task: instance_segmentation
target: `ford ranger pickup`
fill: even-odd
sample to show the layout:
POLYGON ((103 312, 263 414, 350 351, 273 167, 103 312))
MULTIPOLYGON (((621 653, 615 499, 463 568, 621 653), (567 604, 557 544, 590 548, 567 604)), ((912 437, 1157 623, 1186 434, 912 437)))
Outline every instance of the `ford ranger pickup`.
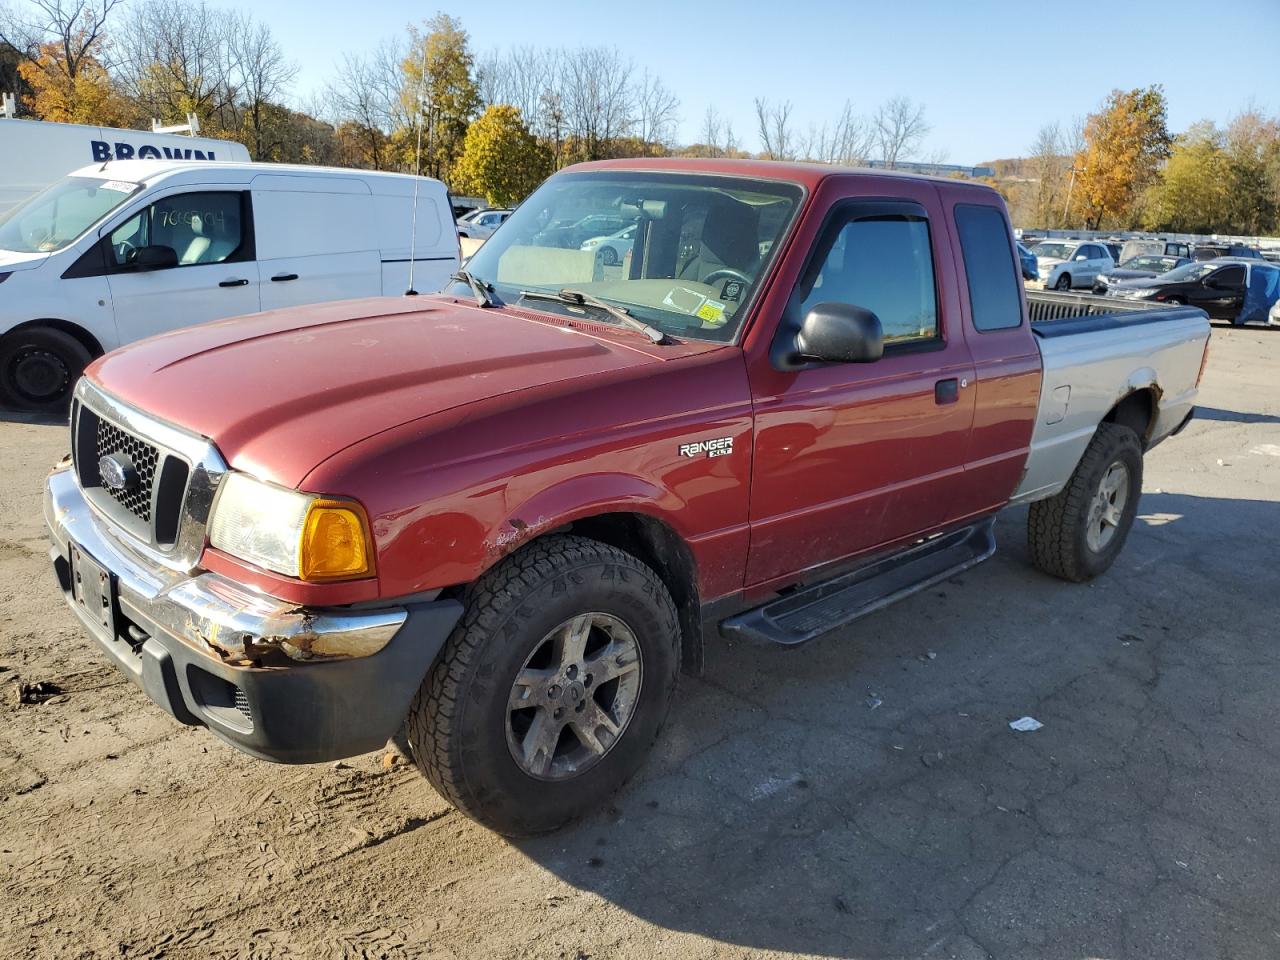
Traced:
POLYGON ((329 303, 204 324, 133 344, 93 362, 77 385, 70 415, 71 455, 49 475, 44 506, 58 584, 95 644, 161 708, 259 758, 290 763, 330 761, 376 749, 400 732, 426 779, 465 814, 508 835, 548 831, 598 805, 638 768, 664 722, 680 671, 698 672, 708 632, 769 644, 801 645, 991 556, 996 512, 1028 502, 1030 558, 1045 573, 1077 583, 1100 575, 1115 561, 1138 511, 1144 453, 1188 423, 1207 352, 1209 325, 1202 310, 1023 290, 1011 227, 1000 196, 980 184, 803 164, 667 159, 587 163, 555 174, 513 213, 440 294, 329 303), (564 238, 591 217, 634 226, 631 247, 613 259, 564 238))

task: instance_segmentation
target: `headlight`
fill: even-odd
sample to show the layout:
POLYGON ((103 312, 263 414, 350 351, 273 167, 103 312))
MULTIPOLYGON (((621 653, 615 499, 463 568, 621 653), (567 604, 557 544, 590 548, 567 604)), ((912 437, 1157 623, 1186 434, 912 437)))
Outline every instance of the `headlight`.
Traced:
POLYGON ((1158 288, 1140 288, 1128 292, 1128 296, 1132 298, 1150 298, 1154 296, 1159 292, 1158 288))
POLYGON ((353 501, 323 498, 258 481, 243 473, 228 473, 217 500, 210 526, 210 544, 229 554, 272 571, 308 581, 349 579, 370 575, 373 571, 373 559, 367 521, 363 509, 353 501))
POLYGON ((601 239, 589 239, 582 244, 581 249, 585 250, 593 248, 597 246, 601 243, 601 239))

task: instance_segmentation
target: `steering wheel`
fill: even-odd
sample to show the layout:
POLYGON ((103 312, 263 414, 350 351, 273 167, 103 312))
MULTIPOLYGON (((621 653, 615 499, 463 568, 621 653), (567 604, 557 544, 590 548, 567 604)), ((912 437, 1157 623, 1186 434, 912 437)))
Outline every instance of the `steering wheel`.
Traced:
POLYGON ((115 244, 117 250, 117 262, 122 264, 130 262, 130 255, 136 253, 137 248, 130 240, 122 240, 115 244))
POLYGON ((734 269, 728 268, 719 268, 706 276, 701 282, 707 285, 711 285, 718 279, 732 279, 740 281, 745 285, 750 285, 752 280, 743 273, 734 269))

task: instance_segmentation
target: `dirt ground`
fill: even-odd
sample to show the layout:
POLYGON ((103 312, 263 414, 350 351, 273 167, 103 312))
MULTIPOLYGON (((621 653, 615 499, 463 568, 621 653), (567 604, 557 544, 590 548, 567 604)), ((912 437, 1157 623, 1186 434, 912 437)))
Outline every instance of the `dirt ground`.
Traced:
POLYGON ((1280 955, 1280 331, 1216 329, 1199 420, 1149 456, 1141 516, 1115 569, 1091 586, 1064 585, 1027 567, 1021 510, 999 521, 1000 553, 988 564, 798 651, 710 642, 706 678, 684 682, 664 739, 636 781, 595 818, 550 837, 512 844, 452 812, 412 770, 374 753, 336 766, 283 767, 256 761, 163 715, 95 652, 54 589, 40 514, 41 477, 67 446, 63 426, 0 419, 0 957, 705 957, 814 955, 822 957, 1260 958, 1280 955), (49 681, 44 703, 18 703, 21 685, 49 681), (1029 714, 1045 724, 1038 732, 1012 732, 1008 722, 1029 714))

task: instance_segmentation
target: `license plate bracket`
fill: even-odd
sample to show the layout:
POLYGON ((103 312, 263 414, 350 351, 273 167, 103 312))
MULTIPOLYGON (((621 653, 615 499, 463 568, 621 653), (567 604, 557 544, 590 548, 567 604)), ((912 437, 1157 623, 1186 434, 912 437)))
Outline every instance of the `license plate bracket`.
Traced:
POLYGON ((71 586, 74 601, 83 608, 91 621, 100 626, 109 638, 114 640, 116 636, 117 585, 114 575, 72 541, 70 547, 71 586))

